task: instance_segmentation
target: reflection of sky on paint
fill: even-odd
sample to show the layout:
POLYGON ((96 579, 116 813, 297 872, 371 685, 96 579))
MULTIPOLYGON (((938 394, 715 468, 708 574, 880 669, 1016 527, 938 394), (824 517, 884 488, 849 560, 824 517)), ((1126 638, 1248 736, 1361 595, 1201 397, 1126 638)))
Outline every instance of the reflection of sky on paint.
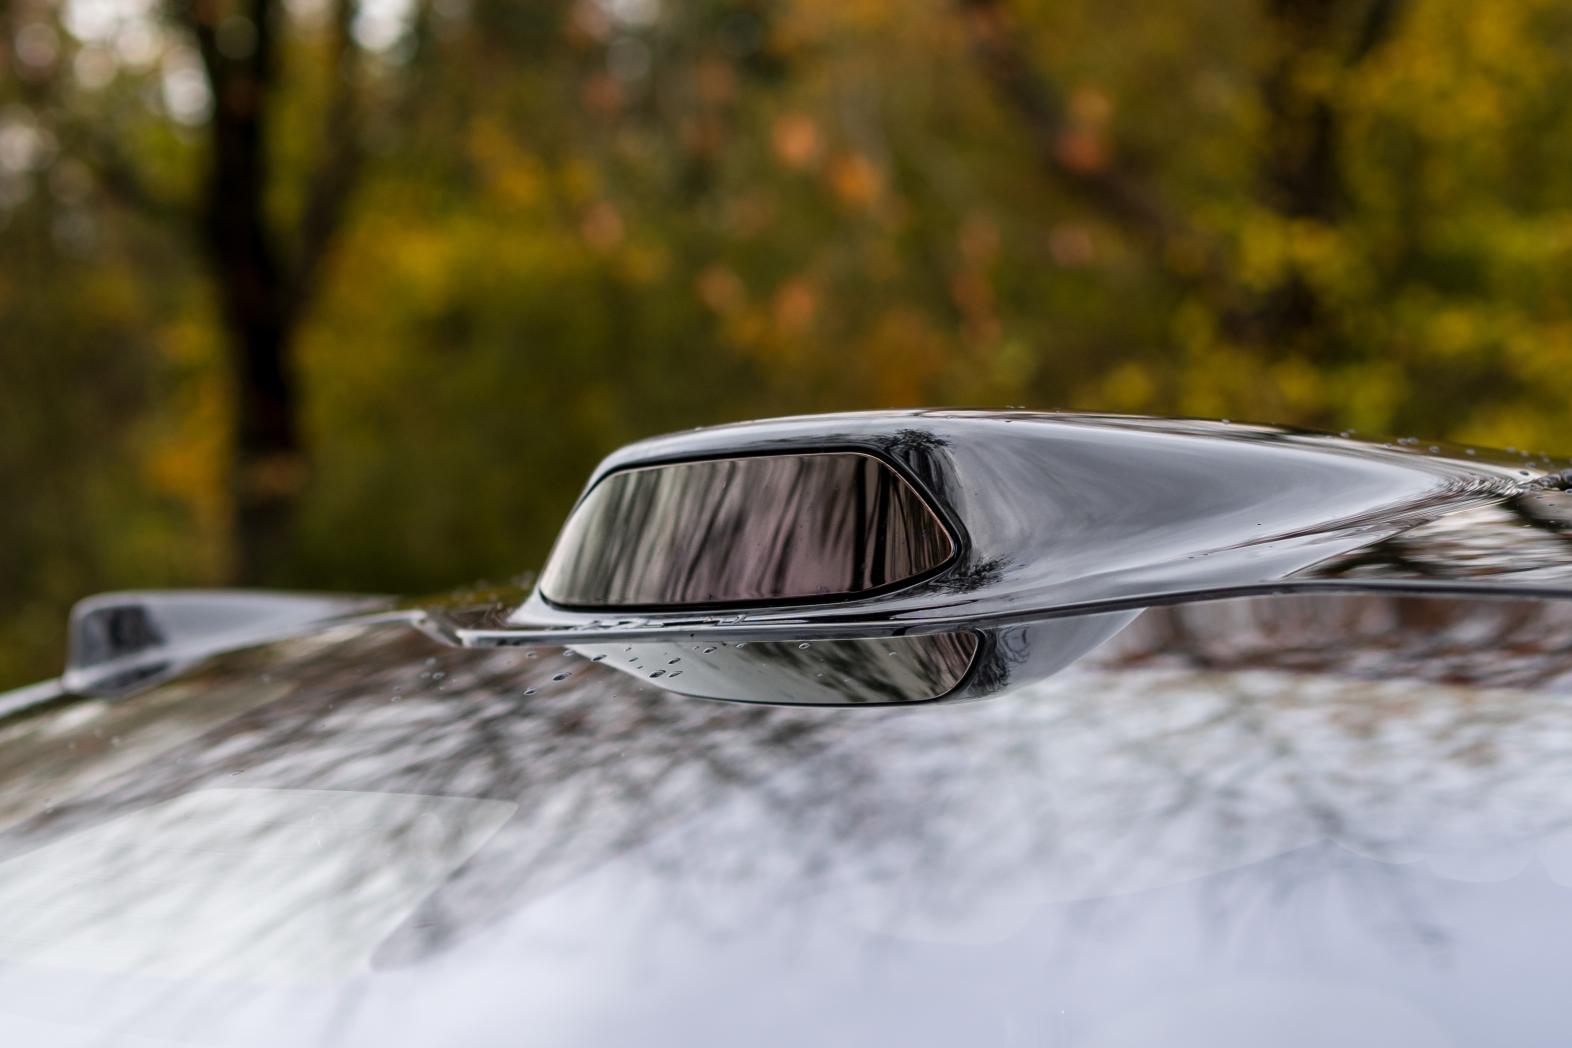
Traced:
POLYGON ((19 964, 186 979, 221 979, 274 982, 346 977, 363 969, 380 941, 509 817, 515 805, 505 801, 329 791, 237 790, 203 790, 123 816, 0 864, 0 960, 19 964))
MULTIPOLYGON (((191 957, 273 910, 319 914, 341 905, 333 881, 424 861, 408 835, 414 809, 383 808, 330 859, 184 807, 204 793, 292 790, 474 798, 517 805, 513 815, 396 923, 390 911, 355 927, 398 923, 375 945, 371 971, 326 984, 226 993, 223 979, 159 979, 155 968, 106 974, 11 962, 0 973, 0 1010, 31 1022, 85 1021, 71 1003, 91 992, 103 1027, 263 1045, 329 1038, 333 1044, 519 1043, 582 1044, 1020 1043, 1112 1048, 1169 1028, 1171 1045, 1278 1043, 1400 1044, 1557 1043, 1572 880, 1572 725, 1563 616, 1528 604, 1438 624, 1325 600, 1274 618, 1249 601, 1168 614, 1210 620, 1210 646, 1160 639, 1181 625, 1159 615, 1141 620, 1081 667, 992 700, 955 706, 853 711, 755 709, 670 696, 560 651, 452 652, 391 626, 274 648, 293 662, 243 658, 84 718, 71 707, 33 721, 25 748, 66 745, 109 720, 126 733, 105 761, 143 744, 124 719, 144 701, 162 702, 164 727, 209 706, 232 719, 147 751, 152 764, 75 780, 84 797, 26 819, 0 842, 0 878, 61 845, 91 856, 95 832, 141 840, 141 812, 172 820, 173 854, 214 851, 280 871, 274 882, 195 875, 180 892, 146 895, 164 905, 238 910, 211 931, 170 933, 191 957), (1426 672, 1467 680, 1487 648, 1502 651, 1489 672, 1542 682, 1542 691, 1424 681, 1426 672), (1340 665, 1387 680, 1303 672, 1318 645, 1340 665), (1258 1029, 1269 1015, 1292 1018, 1294 1043, 1258 1029)), ((6 776, 8 792, 25 797, 31 778, 6 776)), ((293 841, 299 819, 272 820, 293 841)), ((77 903, 63 876, 59 906, 77 903)))
MULTIPOLYGON (((812 1044, 857 1029, 913 1044, 1010 1043, 1011 1031, 1033 1043, 1094 1046, 1311 1044, 1428 1045, 1488 1043, 1490 1032, 1519 1031, 1518 1044, 1553 1043, 1560 1027, 1559 970, 1567 948, 1546 918, 1572 909, 1572 833, 1533 837, 1569 813, 1558 749, 1571 738, 1567 716, 1526 696, 1423 689, 1434 713, 1388 736, 1347 743, 1333 767, 1364 767, 1376 773, 1311 796, 1291 768, 1253 779, 1240 744, 1279 745, 1272 731, 1304 732, 1294 746, 1309 752, 1342 734, 1327 715, 1406 705, 1414 689, 1380 685, 1300 690, 1300 681, 1259 673, 1240 683, 1244 702, 1289 685, 1296 703, 1238 731, 1216 729, 1216 694, 1170 674, 1133 674, 1115 688, 1101 675, 1075 675, 1041 690, 1033 716, 997 715, 1017 741, 955 754, 978 736, 945 721, 990 712, 983 706, 931 711, 901 747, 952 756, 880 777, 880 794, 921 798, 926 849, 912 851, 918 835, 875 843, 803 893, 793 883, 805 874, 796 834, 760 828, 762 810, 717 809, 532 905, 449 961, 455 970, 508 971, 533 988, 531 1012, 556 1044, 617 1044, 658 1029, 673 1043, 812 1044), (1450 774, 1428 762, 1457 740, 1458 706, 1537 706, 1501 740, 1548 759, 1500 793, 1482 796, 1480 775, 1450 774), (1201 736, 1189 761, 1168 766, 1160 739, 1179 733, 1201 736), (1203 795, 1176 811, 1171 776, 1195 776, 1203 795), (1148 730, 1108 730, 1154 699, 1148 730), (1033 759, 1042 776, 1012 785, 1010 771, 1033 759), (1409 760, 1374 760, 1417 741, 1429 743, 1409 760), (1535 972, 1507 974, 1501 959, 1534 959, 1535 972), (691 854, 675 882, 650 875, 691 854), (1442 788, 1432 796, 1402 795, 1429 782, 1442 788), (939 790, 928 775, 940 762, 947 777, 939 790), (739 831, 752 845, 746 859, 736 853, 739 831), (1154 1029, 1169 1029, 1167 1041, 1140 1040, 1154 1029), (1246 795, 1218 796, 1233 781, 1246 795)), ((811 767, 773 784, 788 794, 816 795, 811 767)), ((454 1012, 483 1008, 480 989, 454 1012)))

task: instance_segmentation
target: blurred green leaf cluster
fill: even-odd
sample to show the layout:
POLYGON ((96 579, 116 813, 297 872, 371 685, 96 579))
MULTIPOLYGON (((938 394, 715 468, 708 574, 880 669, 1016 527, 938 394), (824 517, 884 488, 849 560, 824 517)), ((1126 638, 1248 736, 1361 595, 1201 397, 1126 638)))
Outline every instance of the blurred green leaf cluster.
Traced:
POLYGON ((772 414, 913 405, 1016 405, 1232 417, 1556 450, 1572 444, 1572 7, 1559 0, 1170 0, 405 0, 13 0, 0 11, 0 643, 0 688, 52 672, 70 601, 104 588, 236 581, 236 329, 201 221, 219 112, 264 113, 262 219, 281 228, 312 217, 314 185, 341 189, 338 220, 285 346, 296 385, 302 463, 273 477, 291 505, 287 543, 254 583, 407 592, 507 577, 537 565, 589 467, 617 444, 654 432, 772 414), (262 40, 275 51, 268 82, 215 78, 215 69, 241 68, 262 40))

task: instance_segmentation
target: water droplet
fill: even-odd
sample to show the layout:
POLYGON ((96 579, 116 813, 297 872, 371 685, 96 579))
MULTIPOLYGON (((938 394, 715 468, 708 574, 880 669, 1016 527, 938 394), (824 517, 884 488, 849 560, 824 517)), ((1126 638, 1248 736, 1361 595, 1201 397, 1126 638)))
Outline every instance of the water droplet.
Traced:
POLYGON ((536 694, 536 689, 532 687, 524 690, 523 694, 527 696, 536 694))
POLYGON ((652 680, 666 675, 666 670, 657 670, 650 673, 649 676, 652 680))
POLYGON ((712 653, 717 649, 713 646, 707 646, 702 649, 701 653, 706 654, 712 653))
POLYGON ((673 671, 669 674, 669 678, 674 678, 681 675, 683 671, 677 670, 673 671))
POLYGON ((675 665, 681 661, 681 657, 674 657, 669 660, 668 661, 667 665, 675 665))
POLYGON ((811 646, 809 642, 803 642, 798 645, 798 649, 807 649, 811 646))
POLYGON ((538 653, 534 651, 529 651, 525 653, 527 658, 536 658, 538 653))
POLYGON ((559 682, 564 680, 571 676, 570 672, 562 672, 554 675, 551 679, 559 682))
POLYGON ((603 654, 595 654, 591 659, 592 662, 599 662, 605 659, 607 657, 603 654))

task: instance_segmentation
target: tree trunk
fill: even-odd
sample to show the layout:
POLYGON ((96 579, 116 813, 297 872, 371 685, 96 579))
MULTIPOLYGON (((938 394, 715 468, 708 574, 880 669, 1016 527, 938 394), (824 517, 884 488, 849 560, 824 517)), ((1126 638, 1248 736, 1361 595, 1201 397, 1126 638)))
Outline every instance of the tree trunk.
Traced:
POLYGON ((234 575, 239 583, 256 585, 277 578, 288 552, 298 498, 305 478, 306 464, 298 433, 297 395, 288 357, 292 333, 288 325, 263 321, 231 335, 236 375, 236 414, 232 458, 234 533, 234 575))
POLYGON ((289 357, 299 312, 294 305, 294 282, 268 224, 265 194, 271 172, 266 145, 266 120, 276 72, 273 51, 276 12, 273 0, 252 0, 249 10, 256 31, 252 53, 239 59, 219 54, 208 7, 195 7, 193 25, 209 76, 214 106, 210 127, 210 165, 199 229, 217 285, 227 341, 235 410, 231 468, 234 523, 233 577, 240 584, 256 584, 279 577, 305 472, 298 425, 298 400, 289 357))

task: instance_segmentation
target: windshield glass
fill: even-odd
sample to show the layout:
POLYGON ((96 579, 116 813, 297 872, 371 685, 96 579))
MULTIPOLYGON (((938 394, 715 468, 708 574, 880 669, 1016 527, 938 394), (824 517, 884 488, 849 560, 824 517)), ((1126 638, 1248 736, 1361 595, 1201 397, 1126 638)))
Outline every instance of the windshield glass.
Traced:
POLYGON ((6 1043, 378 1044, 512 1043, 522 1029, 548 1044, 808 1044, 866 1030, 868 1042, 1176 1046, 1278 1044, 1553 1044, 1563 1031, 1560 982, 1572 950, 1555 931, 1572 912, 1572 609, 1556 603, 1371 597, 1261 598, 1151 611, 1071 670, 982 702, 864 709, 754 707, 675 694, 564 649, 469 651, 444 647, 404 625, 355 626, 226 657, 183 679, 122 699, 63 698, 0 720, 0 1038, 6 1043))

